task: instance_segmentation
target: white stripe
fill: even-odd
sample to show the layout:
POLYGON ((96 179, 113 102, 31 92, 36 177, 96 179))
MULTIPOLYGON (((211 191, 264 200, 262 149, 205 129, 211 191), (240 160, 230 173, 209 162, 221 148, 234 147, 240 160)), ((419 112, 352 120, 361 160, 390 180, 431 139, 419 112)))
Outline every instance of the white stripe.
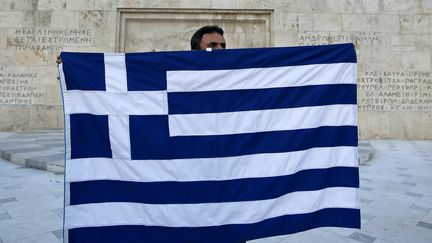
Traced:
POLYGON ((98 115, 108 115, 112 114, 121 115, 162 115, 167 114, 166 99, 167 94, 166 91, 138 91, 123 93, 100 91, 84 91, 70 90, 64 94, 69 104, 65 104, 66 110, 65 109, 66 114, 87 113, 98 115))
POLYGON ((340 126, 349 125, 353 126, 357 125, 356 114, 356 105, 329 105, 325 106, 290 108, 285 109, 263 110, 217 113, 193 114, 169 115, 169 128, 170 136, 186 136, 215 135, 234 134, 273 131, 303 129, 314 128, 322 126, 340 126))
POLYGON ((165 181, 210 181, 235 179, 279 176, 292 174, 302 170, 336 167, 336 166, 353 167, 358 167, 357 156, 357 147, 329 147, 327 148, 317 148, 301 151, 283 153, 259 154, 219 158, 164 160, 132 160, 134 161, 104 158, 95 158, 73 159, 67 161, 67 169, 66 180, 70 182, 99 180, 117 180, 142 182, 165 181))
POLYGON ((357 201, 358 188, 342 188, 336 187, 315 191, 293 192, 275 199, 253 201, 218 203, 188 204, 161 204, 119 203, 108 203, 86 204, 70 206, 66 208, 66 228, 70 229, 72 228, 106 226, 115 225, 139 225, 156 226, 179 227, 196 227, 215 226, 231 224, 245 224, 256 223, 266 219, 272 218, 285 215, 309 213, 326 208, 359 208, 357 201))
POLYGON ((131 159, 130 148, 130 143, 129 120, 129 115, 120 116, 112 115, 108 117, 109 121, 109 132, 110 142, 112 153, 112 157, 115 159, 131 159))
POLYGON ((264 68, 255 68, 227 70, 184 71, 167 71, 167 84, 168 92, 206 91, 221 90, 255 89, 312 85, 335 84, 353 84, 356 82, 354 73, 356 69, 356 63, 339 63, 335 64, 320 64, 295 66, 264 68))
POLYGON ((111 92, 127 92, 127 79, 126 70, 125 57, 124 53, 114 55, 105 53, 104 55, 105 71, 105 77, 106 91, 111 92))

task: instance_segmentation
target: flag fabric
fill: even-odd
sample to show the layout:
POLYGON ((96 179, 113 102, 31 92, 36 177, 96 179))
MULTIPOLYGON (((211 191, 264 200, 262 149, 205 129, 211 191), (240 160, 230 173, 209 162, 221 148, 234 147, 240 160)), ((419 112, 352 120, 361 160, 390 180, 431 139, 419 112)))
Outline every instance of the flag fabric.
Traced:
POLYGON ((59 66, 65 115, 66 155, 65 239, 71 242, 240 242, 265 237, 294 233, 325 226, 360 228, 359 189, 359 176, 357 152, 356 55, 352 43, 321 46, 241 49, 205 51, 184 51, 116 54, 61 52, 62 62, 59 66))

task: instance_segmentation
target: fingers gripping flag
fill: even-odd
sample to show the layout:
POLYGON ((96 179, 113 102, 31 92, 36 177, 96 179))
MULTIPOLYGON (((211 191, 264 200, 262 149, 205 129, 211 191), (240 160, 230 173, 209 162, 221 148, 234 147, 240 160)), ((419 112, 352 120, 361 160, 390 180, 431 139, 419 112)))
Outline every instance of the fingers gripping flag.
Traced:
POLYGON ((92 53, 61 53, 60 72, 65 115, 66 149, 66 181, 65 231, 68 242, 237 242, 278 235, 289 234, 325 226, 360 228, 359 181, 357 155, 356 57, 352 43, 325 46, 221 50, 211 52, 193 51, 114 54, 92 53))

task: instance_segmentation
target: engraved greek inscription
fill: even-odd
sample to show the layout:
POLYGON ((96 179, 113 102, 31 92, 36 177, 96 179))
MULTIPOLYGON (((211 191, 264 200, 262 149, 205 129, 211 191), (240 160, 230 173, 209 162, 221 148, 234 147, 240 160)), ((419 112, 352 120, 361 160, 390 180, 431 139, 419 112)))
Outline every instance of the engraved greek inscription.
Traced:
POLYGON ((379 34, 374 32, 370 33, 362 32, 349 32, 345 33, 333 32, 328 33, 326 32, 304 32, 299 34, 298 40, 300 46, 309 45, 329 44, 334 43, 343 43, 350 42, 354 43, 358 46, 369 46, 379 44, 380 41, 379 34))
POLYGON ((82 29, 50 29, 28 28, 19 28, 21 29, 16 29, 10 33, 7 39, 7 45, 15 47, 16 50, 38 50, 49 51, 53 52, 56 51, 60 51, 63 47, 68 46, 91 46, 92 42, 92 34, 90 30, 82 29))
POLYGON ((41 88, 32 83, 34 79, 37 78, 37 73, 25 72, 13 72, 9 73, 1 73, 0 80, 0 105, 4 104, 7 105, 23 105, 42 104, 45 98, 45 94, 42 90, 41 92, 41 88))
POLYGON ((432 112, 432 72, 414 71, 377 71, 365 71, 358 76, 360 76, 358 80, 359 110, 372 111, 399 111, 422 112, 432 112))

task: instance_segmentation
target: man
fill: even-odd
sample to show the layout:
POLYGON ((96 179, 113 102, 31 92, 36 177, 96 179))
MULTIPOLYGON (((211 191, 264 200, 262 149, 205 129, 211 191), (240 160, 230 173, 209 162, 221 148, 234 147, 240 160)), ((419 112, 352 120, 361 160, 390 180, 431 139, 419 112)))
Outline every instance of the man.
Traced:
MULTIPOLYGON (((191 50, 206 50, 207 48, 216 49, 226 49, 226 42, 223 35, 224 33, 223 29, 215 25, 209 25, 199 28, 193 35, 190 42, 191 46, 191 50)), ((57 58, 56 63, 59 64, 62 62, 59 55, 57 58)))
POLYGON ((223 29, 215 25, 211 25, 209 26, 205 26, 197 30, 193 35, 190 42, 191 46, 191 50, 206 50, 207 48, 216 49, 225 49, 226 47, 226 42, 223 35, 224 33, 223 29))

